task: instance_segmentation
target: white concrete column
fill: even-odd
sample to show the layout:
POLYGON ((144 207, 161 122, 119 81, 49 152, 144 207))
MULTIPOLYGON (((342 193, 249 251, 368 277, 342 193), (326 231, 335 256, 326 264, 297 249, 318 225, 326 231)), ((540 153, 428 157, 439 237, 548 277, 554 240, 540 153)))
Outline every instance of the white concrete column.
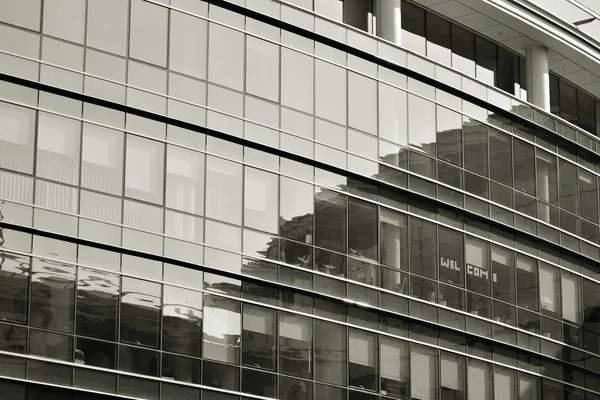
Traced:
POLYGON ((398 45, 401 45, 401 0, 377 0, 376 14, 377 34, 382 38, 392 42, 398 45))
POLYGON ((548 52, 547 48, 539 46, 527 48, 526 59, 527 97, 528 101, 550 113, 550 86, 548 60, 548 52))

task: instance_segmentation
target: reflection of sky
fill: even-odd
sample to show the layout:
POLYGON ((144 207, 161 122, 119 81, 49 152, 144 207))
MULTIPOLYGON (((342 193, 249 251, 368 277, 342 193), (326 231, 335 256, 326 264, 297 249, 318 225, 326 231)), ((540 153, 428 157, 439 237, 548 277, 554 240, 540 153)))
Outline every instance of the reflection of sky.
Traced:
POLYGON ((95 295, 107 294, 111 297, 119 295, 120 281, 119 277, 115 275, 86 269, 84 268, 79 268, 78 289, 93 292, 100 292, 95 295))
POLYGON ((215 338, 224 339, 228 336, 233 335, 240 335, 241 329, 240 313, 234 312, 220 308, 210 307, 205 307, 204 312, 204 333, 215 338))
POLYGON ((165 286, 164 289, 164 302, 163 315, 166 317, 176 317, 186 319, 195 319, 200 320, 202 317, 203 294, 201 293, 173 287, 165 286))
POLYGON ((20 257, 16 255, 5 253, 0 254, 0 272, 26 276, 28 274, 30 267, 30 259, 27 257, 20 257))
POLYGON ((70 265, 63 264, 59 262, 34 259, 32 271, 32 279, 34 282, 41 281, 48 281, 48 280, 61 282, 65 280, 75 280, 75 267, 70 265))

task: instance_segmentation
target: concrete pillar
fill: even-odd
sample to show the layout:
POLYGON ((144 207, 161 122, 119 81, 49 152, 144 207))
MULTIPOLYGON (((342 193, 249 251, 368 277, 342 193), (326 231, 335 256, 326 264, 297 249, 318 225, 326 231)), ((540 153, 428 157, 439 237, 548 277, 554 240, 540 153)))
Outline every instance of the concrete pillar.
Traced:
POLYGON ((527 97, 528 101, 550 113, 550 86, 548 60, 548 51, 545 47, 535 46, 527 49, 526 56, 527 92, 527 97))
POLYGON ((382 38, 392 42, 397 45, 401 45, 401 0, 378 0, 377 3, 376 14, 377 34, 382 38))

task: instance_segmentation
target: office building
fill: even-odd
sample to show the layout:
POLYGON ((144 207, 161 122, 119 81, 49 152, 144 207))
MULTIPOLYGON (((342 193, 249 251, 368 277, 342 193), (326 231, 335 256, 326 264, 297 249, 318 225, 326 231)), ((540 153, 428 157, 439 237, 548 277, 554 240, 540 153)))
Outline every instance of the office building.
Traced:
POLYGON ((563 400, 600 400, 600 238, 599 234, 600 124, 600 6, 589 0, 0 0, 0 399, 325 400, 563 400))

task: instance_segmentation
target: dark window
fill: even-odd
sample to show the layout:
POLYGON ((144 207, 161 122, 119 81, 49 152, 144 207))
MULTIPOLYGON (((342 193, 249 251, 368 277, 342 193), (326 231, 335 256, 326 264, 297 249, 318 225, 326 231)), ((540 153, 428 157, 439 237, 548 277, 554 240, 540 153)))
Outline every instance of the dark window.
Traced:
POLYGON ((436 248, 437 237, 436 224, 423 220, 419 218, 411 217, 410 222, 410 272, 432 278, 436 278, 437 253, 436 248))
POLYGON ((578 192, 577 187, 578 180, 577 175, 577 168, 573 163, 559 158, 559 188, 558 192, 559 196, 559 206, 564 209, 573 213, 577 213, 578 204, 577 197, 578 192))
POLYGON ((312 377, 311 359, 315 356, 312 353, 312 341, 313 337, 312 330, 312 319, 293 314, 281 312, 279 324, 279 361, 280 371, 286 374, 309 379, 312 377))
POLYGON ((489 141, 490 157, 490 177, 491 179, 512 187, 512 138, 509 136, 492 128, 490 131, 489 141))
POLYGON ((362 258, 377 260, 377 207, 371 203, 368 203, 351 197, 348 201, 348 254, 362 258))
POLYGON ((362 388, 362 389, 377 390, 377 356, 378 352, 377 345, 377 335, 360 330, 352 329, 349 332, 349 385, 362 388))
POLYGON ((315 195, 315 244, 318 246, 328 248, 335 251, 344 252, 346 249, 346 217, 347 205, 346 196, 327 190, 323 190, 315 195))
POLYGON ((464 167, 468 170, 487 177, 488 175, 488 140, 487 127, 478 121, 465 117, 463 118, 464 146, 464 167))
POLYGON ((425 13, 424 9, 409 3, 405 1, 402 1, 401 6, 401 25, 402 29, 417 35, 424 37, 425 35, 425 13))
POLYGON ((121 311, 121 340, 152 347, 157 347, 159 338, 160 315, 161 305, 161 285, 150 282, 132 278, 123 278, 122 288, 121 311))
POLYGON ((464 270, 463 250, 464 246, 463 241, 463 234, 459 232, 440 226, 438 230, 439 240, 439 277, 440 281, 460 286, 464 286, 464 270))
POLYGON ((595 101, 591 96, 584 92, 579 89, 577 93, 578 103, 578 126, 587 131, 591 133, 596 133, 595 101))
POLYGON ((578 120, 577 117, 578 113, 577 100, 577 89, 565 81, 559 78, 559 116, 563 118, 572 123, 577 124, 578 120))
POLYGON ((511 94, 515 94, 515 84, 519 83, 519 75, 520 57, 516 54, 500 46, 498 48, 498 68, 497 87, 511 94))
POLYGON ((497 45, 486 39, 481 36, 476 36, 476 60, 477 68, 476 77, 491 85, 496 85, 497 55, 497 45))
POLYGON ((242 364, 261 368, 265 369, 274 370, 276 366, 275 353, 275 331, 276 315, 274 311, 270 309, 244 304, 242 318, 242 364))
POLYGON ((29 280, 31 259, 27 257, 23 257, 8 253, 0 252, 0 289, 0 319, 21 324, 27 322, 28 308, 29 280))
POLYGON ((517 258, 517 305, 532 310, 538 310, 539 304, 537 293, 538 284, 538 277, 537 264, 535 260, 528 257, 519 255, 517 258))
POLYGON ((514 152, 514 188, 523 191, 532 195, 535 195, 535 188, 536 184, 535 177, 535 161, 534 148, 533 146, 519 140, 513 140, 514 152))
POLYGON ((339 385, 346 385, 347 373, 347 336, 346 327, 341 325, 331 323, 319 320, 315 320, 315 350, 314 367, 316 380, 339 385))
POLYGON ((117 328, 118 302, 120 291, 120 277, 117 275, 85 268, 80 268, 78 278, 77 323, 77 334, 101 339, 105 340, 116 341, 117 335, 117 328))

